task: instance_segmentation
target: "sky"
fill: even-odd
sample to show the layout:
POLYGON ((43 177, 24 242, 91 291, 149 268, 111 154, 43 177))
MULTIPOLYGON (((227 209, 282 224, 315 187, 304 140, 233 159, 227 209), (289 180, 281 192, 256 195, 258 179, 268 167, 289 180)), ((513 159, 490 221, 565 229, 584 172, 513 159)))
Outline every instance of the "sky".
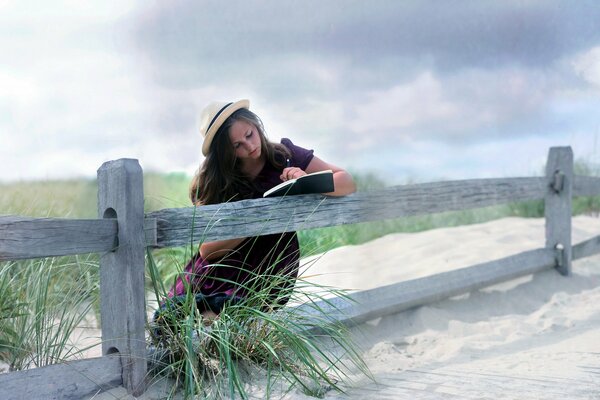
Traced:
POLYGON ((271 141, 287 137, 326 161, 354 172, 372 172, 393 185, 414 181, 541 175, 550 146, 572 146, 576 158, 597 164, 600 160, 600 6, 597 1, 426 1, 281 0, 179 1, 0 1, 0 182, 40 179, 93 178, 103 161, 121 158, 137 158, 145 171, 193 173, 202 160, 198 122, 201 109, 210 102, 250 99, 252 110, 261 118, 271 141))

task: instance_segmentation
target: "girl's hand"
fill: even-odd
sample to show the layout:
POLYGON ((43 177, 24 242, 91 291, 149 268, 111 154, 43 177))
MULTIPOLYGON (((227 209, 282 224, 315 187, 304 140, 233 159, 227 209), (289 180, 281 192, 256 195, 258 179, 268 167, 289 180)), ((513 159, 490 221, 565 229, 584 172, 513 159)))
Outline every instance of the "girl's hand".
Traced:
POLYGON ((286 167, 288 168, 284 168, 282 173, 280 177, 282 181, 285 181, 298 178, 307 174, 306 172, 301 169, 297 167, 286 167))

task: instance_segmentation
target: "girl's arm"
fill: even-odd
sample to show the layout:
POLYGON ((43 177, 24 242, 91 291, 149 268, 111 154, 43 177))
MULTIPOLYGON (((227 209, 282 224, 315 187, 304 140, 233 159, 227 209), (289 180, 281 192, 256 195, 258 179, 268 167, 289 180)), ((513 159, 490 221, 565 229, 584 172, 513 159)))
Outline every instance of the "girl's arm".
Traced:
MULTIPOLYGON (((304 172, 299 168, 293 167, 285 168, 281 176, 282 180, 294 179, 307 174, 325 170, 332 170, 335 190, 325 195, 340 196, 350 194, 356 191, 356 186, 351 175, 343 169, 334 165, 324 161, 314 156, 304 172)), ((222 257, 229 253, 242 243, 247 238, 232 239, 209 242, 205 242, 200 245, 200 254, 205 260, 209 260, 222 257)))
POLYGON ((233 250, 246 239, 244 238, 235 238, 237 239, 222 240, 202 243, 199 250, 201 257, 206 260, 211 260, 225 256, 233 250))
POLYGON ((294 167, 285 168, 281 176, 282 180, 294 179, 307 174, 325 170, 332 170, 335 190, 329 193, 325 193, 326 195, 335 196, 341 196, 350 194, 356 191, 356 186, 351 175, 343 169, 332 164, 330 164, 314 156, 304 172, 300 168, 294 167))

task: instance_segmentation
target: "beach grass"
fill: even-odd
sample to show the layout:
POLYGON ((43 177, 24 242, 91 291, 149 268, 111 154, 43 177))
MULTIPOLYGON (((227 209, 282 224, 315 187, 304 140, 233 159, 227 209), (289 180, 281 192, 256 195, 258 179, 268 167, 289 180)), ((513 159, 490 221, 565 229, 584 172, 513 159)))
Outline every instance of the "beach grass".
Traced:
POLYGON ((78 348, 73 341, 76 328, 80 327, 98 302, 97 262, 74 257, 69 260, 62 258, 47 258, 17 262, 0 263, 0 360, 8 365, 9 371, 13 371, 44 366, 76 358, 87 348, 78 348))
POLYGON ((232 299, 226 302, 218 317, 213 319, 200 314, 197 303, 201 302, 188 284, 184 295, 173 298, 168 297, 165 282, 161 280, 154 258, 149 251, 148 265, 156 301, 163 304, 149 329, 155 354, 163 354, 154 364, 152 371, 153 379, 173 378, 173 389, 183 393, 184 398, 249 398, 259 390, 261 397, 270 398, 273 393, 277 398, 295 388, 310 396, 320 397, 330 390, 344 391, 341 384, 349 381, 349 375, 357 372, 371 376, 356 346, 345 326, 339 324, 321 305, 331 296, 348 299, 344 292, 335 288, 320 286, 303 279, 272 272, 257 274, 252 271, 245 271, 250 277, 242 286, 246 293, 244 297, 232 299), (281 307, 282 302, 289 301, 292 305, 304 304, 302 312, 295 306, 281 307))

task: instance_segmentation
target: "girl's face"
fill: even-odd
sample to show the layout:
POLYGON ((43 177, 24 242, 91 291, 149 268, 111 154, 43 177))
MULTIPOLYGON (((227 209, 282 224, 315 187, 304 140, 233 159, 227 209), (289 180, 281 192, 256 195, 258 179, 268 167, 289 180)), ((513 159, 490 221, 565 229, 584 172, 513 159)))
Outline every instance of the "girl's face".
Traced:
POLYGON ((229 130, 229 137, 234 149, 235 155, 238 159, 245 160, 258 160, 261 155, 261 141, 257 126, 242 120, 238 120, 232 124, 229 130))

